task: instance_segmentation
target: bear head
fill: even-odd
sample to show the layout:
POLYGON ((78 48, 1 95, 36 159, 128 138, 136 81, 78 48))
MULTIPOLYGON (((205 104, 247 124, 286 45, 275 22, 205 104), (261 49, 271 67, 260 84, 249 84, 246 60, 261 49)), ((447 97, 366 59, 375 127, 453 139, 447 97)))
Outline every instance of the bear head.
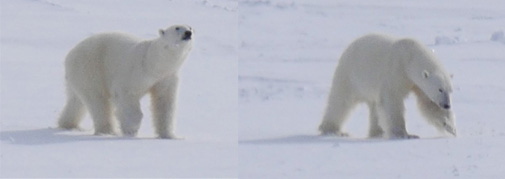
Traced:
POLYGON ((194 32, 192 28, 190 26, 186 25, 174 25, 165 29, 160 29, 159 32, 160 38, 169 43, 167 44, 172 44, 181 45, 191 43, 193 36, 194 32))
POLYGON ((451 104, 450 93, 452 93, 452 86, 449 80, 445 75, 439 72, 431 72, 424 70, 421 75, 421 79, 418 84, 419 88, 427 95, 429 99, 439 106, 441 108, 448 110, 451 108, 451 104))
POLYGON ((422 107, 427 109, 422 109, 425 111, 424 115, 429 118, 430 122, 441 131, 445 131, 455 136, 456 135, 455 122, 454 115, 451 110, 451 104, 450 93, 452 93, 452 87, 450 82, 447 76, 440 72, 430 72, 425 70, 420 74, 422 79, 418 81, 417 85, 424 95, 428 98, 429 102, 425 102, 422 107))

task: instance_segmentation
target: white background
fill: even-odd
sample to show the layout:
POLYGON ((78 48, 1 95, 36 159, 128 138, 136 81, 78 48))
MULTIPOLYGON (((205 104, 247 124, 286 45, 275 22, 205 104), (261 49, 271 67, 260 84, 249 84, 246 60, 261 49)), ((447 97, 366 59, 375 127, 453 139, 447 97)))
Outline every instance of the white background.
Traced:
POLYGON ((116 0, 112 1, 20 0, 1 0, 1 9, 1 173, 2 177, 202 177, 237 177, 237 171, 237 33, 236 22, 237 3, 232 1, 205 2, 201 1, 128 1, 116 0), (142 101, 142 109, 144 116, 138 138, 104 137, 94 136, 89 114, 81 126, 87 131, 61 131, 55 128, 57 119, 65 102, 63 62, 67 52, 81 40, 93 34, 108 31, 123 31, 146 39, 157 38, 158 30, 174 24, 188 24, 195 29, 193 50, 181 70, 180 91, 176 134, 185 140, 165 140, 155 139, 149 109, 150 100, 148 94, 142 101))
POLYGON ((1 24, 0 52, 1 66, 0 177, 201 177, 280 178, 503 178, 505 169, 505 122, 504 118, 505 100, 505 38, 490 39, 493 34, 505 31, 505 3, 499 0, 477 1, 443 1, 429 0, 425 1, 283 0, 246 0, 242 1, 214 0, 91 1, 37 0, 1 0, 1 24), (144 117, 138 138, 107 137, 93 136, 89 116, 83 122, 84 131, 60 131, 55 124, 65 101, 63 63, 66 53, 81 40, 93 34, 106 31, 122 31, 147 39, 157 37, 158 29, 181 23, 191 25, 195 30, 195 45, 181 72, 181 84, 176 133, 185 140, 156 140, 151 125, 148 96, 142 100, 144 117), (453 108, 457 120, 458 138, 441 135, 418 115, 413 96, 406 99, 407 131, 422 138, 414 140, 397 140, 365 139, 368 128, 368 111, 365 105, 360 105, 352 114, 346 126, 349 138, 320 137, 317 130, 322 117, 334 70, 340 55, 352 40, 370 32, 386 33, 400 37, 415 38, 433 50, 453 77, 453 108))

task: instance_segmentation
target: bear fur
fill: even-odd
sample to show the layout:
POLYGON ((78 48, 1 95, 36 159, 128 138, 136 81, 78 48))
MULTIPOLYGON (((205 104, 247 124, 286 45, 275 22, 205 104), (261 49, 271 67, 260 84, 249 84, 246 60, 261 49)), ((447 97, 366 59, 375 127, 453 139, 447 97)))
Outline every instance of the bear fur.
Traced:
POLYGON ((445 131, 455 136, 456 134, 454 116, 451 110, 451 104, 450 95, 452 88, 450 77, 446 72, 441 64, 431 51, 413 39, 397 39, 389 36, 378 34, 370 34, 357 39, 344 52, 335 71, 327 106, 322 123, 319 128, 323 135, 329 135, 348 136, 341 129, 351 111, 357 104, 363 102, 368 105, 370 113, 369 119, 370 123, 369 137, 400 138, 417 138, 417 136, 408 134, 406 128, 404 117, 404 100, 411 91, 417 96, 418 108, 427 121, 440 131, 445 131))
POLYGON ((86 108, 93 120, 95 135, 115 134, 111 112, 114 112, 119 122, 122 134, 126 136, 136 136, 143 114, 142 114, 139 100, 147 93, 151 94, 152 102, 151 106, 155 130, 159 138, 175 138, 174 131, 174 125, 177 91, 179 81, 178 72, 192 47, 192 28, 186 25, 175 25, 163 30, 159 30, 159 37, 149 40, 143 40, 124 33, 104 33, 91 36, 78 44, 68 53, 65 63, 65 73, 67 96, 67 102, 58 121, 59 128, 70 129, 78 128, 86 108))

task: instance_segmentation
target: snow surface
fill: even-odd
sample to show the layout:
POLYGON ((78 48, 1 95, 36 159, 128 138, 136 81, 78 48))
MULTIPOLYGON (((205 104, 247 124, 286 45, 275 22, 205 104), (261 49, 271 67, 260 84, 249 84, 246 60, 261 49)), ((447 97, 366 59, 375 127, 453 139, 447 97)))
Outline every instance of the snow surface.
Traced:
POLYGON ((105 1, 66 0, 1 0, 1 127, 0 177, 94 177, 237 177, 237 51, 237 1, 168 1, 164 0, 136 1, 109 0, 105 1), (81 40, 95 33, 107 31, 121 31, 145 38, 154 38, 158 36, 158 29, 179 23, 190 24, 195 30, 195 41, 193 49, 182 69, 176 134, 186 139, 182 140, 167 140, 155 139, 149 109, 149 96, 141 100, 144 117, 138 138, 106 137, 92 136, 91 118, 87 117, 82 126, 86 131, 62 131, 54 128, 65 101, 64 87, 63 62, 67 52, 81 40))
POLYGON ((505 42, 503 38, 505 19, 505 3, 499 0, 475 1, 467 0, 427 1, 301 0, 194 0, 190 1, 178 0, 125 1, 121 0, 89 1, 83 0, 2 0, 0 22, 1 95, 0 126, 0 177, 221 177, 258 178, 503 178, 505 169, 505 123, 503 119, 505 106, 505 42), (102 31, 123 31, 147 38, 157 37, 157 29, 179 23, 189 24, 196 30, 195 47, 183 67, 179 103, 177 132, 184 140, 156 140, 151 126, 148 97, 142 100, 144 119, 138 138, 132 138, 93 136, 90 117, 83 122, 84 131, 63 131, 53 128, 64 102, 63 60, 68 50, 85 37, 102 31), (320 137, 317 130, 322 117, 334 70, 342 52, 353 39, 371 32, 377 32, 415 38, 432 48, 454 78, 453 106, 457 119, 458 137, 454 138, 441 135, 421 118, 416 109, 413 96, 408 98, 406 104, 407 127, 410 133, 419 135, 422 139, 410 140, 366 139, 368 110, 365 105, 357 106, 346 127, 351 138, 320 137))
POLYGON ((505 178, 505 133, 504 129, 505 89, 504 77, 505 61, 505 44, 498 40, 491 40, 492 35, 505 30, 505 3, 499 0, 491 1, 411 1, 393 0, 389 1, 323 0, 298 1, 290 0, 251 0, 239 2, 239 36, 241 40, 239 48, 239 177, 244 178, 505 178), (406 107, 407 127, 410 133, 419 135, 422 139, 410 140, 365 139, 368 129, 368 109, 362 104, 355 110, 346 126, 351 138, 320 137, 317 128, 322 118, 334 71, 339 57, 349 43, 356 38, 371 32, 377 32, 415 38, 433 49, 449 72, 454 76, 453 106, 457 118, 458 138, 453 138, 441 135, 423 119, 417 111, 414 97, 408 97, 406 107))

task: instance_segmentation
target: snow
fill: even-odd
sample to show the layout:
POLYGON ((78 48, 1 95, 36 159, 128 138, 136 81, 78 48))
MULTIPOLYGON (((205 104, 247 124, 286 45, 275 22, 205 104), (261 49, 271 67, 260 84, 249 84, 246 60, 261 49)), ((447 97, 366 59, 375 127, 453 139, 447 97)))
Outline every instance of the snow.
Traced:
POLYGON ((280 0, 250 0, 239 2, 239 34, 240 38, 239 79, 239 177, 244 178, 504 178, 505 160, 502 154, 505 144, 503 113, 505 106, 505 86, 503 82, 505 63, 505 47, 498 34, 505 29, 505 4, 500 1, 485 1, 477 3, 470 1, 403 1, 399 0, 385 1, 340 1, 322 0, 308 1, 280 0), (421 117, 415 106, 415 98, 411 96, 406 102, 407 131, 422 138, 414 140, 397 140, 367 139, 368 121, 368 108, 361 104, 352 114, 346 126, 351 138, 319 137, 317 127, 321 121, 335 68, 339 57, 350 42, 358 37, 371 32, 391 34, 400 37, 411 37, 419 40, 433 50, 453 77, 454 88, 453 105, 457 120, 458 136, 454 138, 440 134, 421 117))
POLYGON ((0 124, 0 177, 190 177, 289 178, 504 178, 505 158, 502 153, 505 148, 504 114, 505 102, 505 86, 504 81, 505 56, 503 35, 505 20, 505 3, 499 0, 473 1, 469 0, 427 1, 303 0, 172 0, 132 1, 108 0, 99 2, 80 0, 2 0, 0 20, 1 97, 0 124), (53 127, 65 100, 63 73, 63 61, 67 51, 86 36, 105 31, 123 31, 145 38, 156 38, 158 29, 177 23, 190 24, 195 30, 195 46, 181 72, 181 84, 176 132, 184 140, 165 140, 155 139, 150 117, 148 96, 142 100, 144 119, 137 139, 112 136, 93 136, 90 117, 83 121, 83 131, 62 131, 53 127), (414 96, 406 100, 407 131, 422 138, 413 140, 366 139, 368 110, 365 105, 358 106, 352 114, 346 126, 351 138, 320 137, 317 128, 322 118, 334 70, 341 54, 353 39, 372 32, 415 38, 433 50, 454 78, 453 106, 457 121, 458 136, 454 138, 440 134, 423 119, 417 111, 414 96))
POLYGON ((24 0, 1 0, 1 110, 0 131, 1 148, 0 157, 0 177, 88 177, 92 178, 115 177, 237 177, 237 44, 238 40, 236 26, 238 3, 233 1, 124 1, 116 0, 104 1, 24 0), (151 119, 148 96, 142 100, 142 109, 144 116, 138 138, 127 138, 108 136, 93 136, 91 119, 87 116, 82 125, 83 131, 62 131, 56 128, 56 120, 65 103, 63 65, 66 53, 81 40, 93 34, 108 31, 122 31, 144 38, 157 38, 158 29, 180 23, 191 25, 195 30, 195 43, 192 51, 182 68, 180 85, 178 114, 176 132, 184 140, 167 140, 155 139, 151 119))
POLYGON ((495 41, 505 43, 505 36, 503 31, 496 31, 498 32, 494 32, 491 37, 491 41, 495 41))

